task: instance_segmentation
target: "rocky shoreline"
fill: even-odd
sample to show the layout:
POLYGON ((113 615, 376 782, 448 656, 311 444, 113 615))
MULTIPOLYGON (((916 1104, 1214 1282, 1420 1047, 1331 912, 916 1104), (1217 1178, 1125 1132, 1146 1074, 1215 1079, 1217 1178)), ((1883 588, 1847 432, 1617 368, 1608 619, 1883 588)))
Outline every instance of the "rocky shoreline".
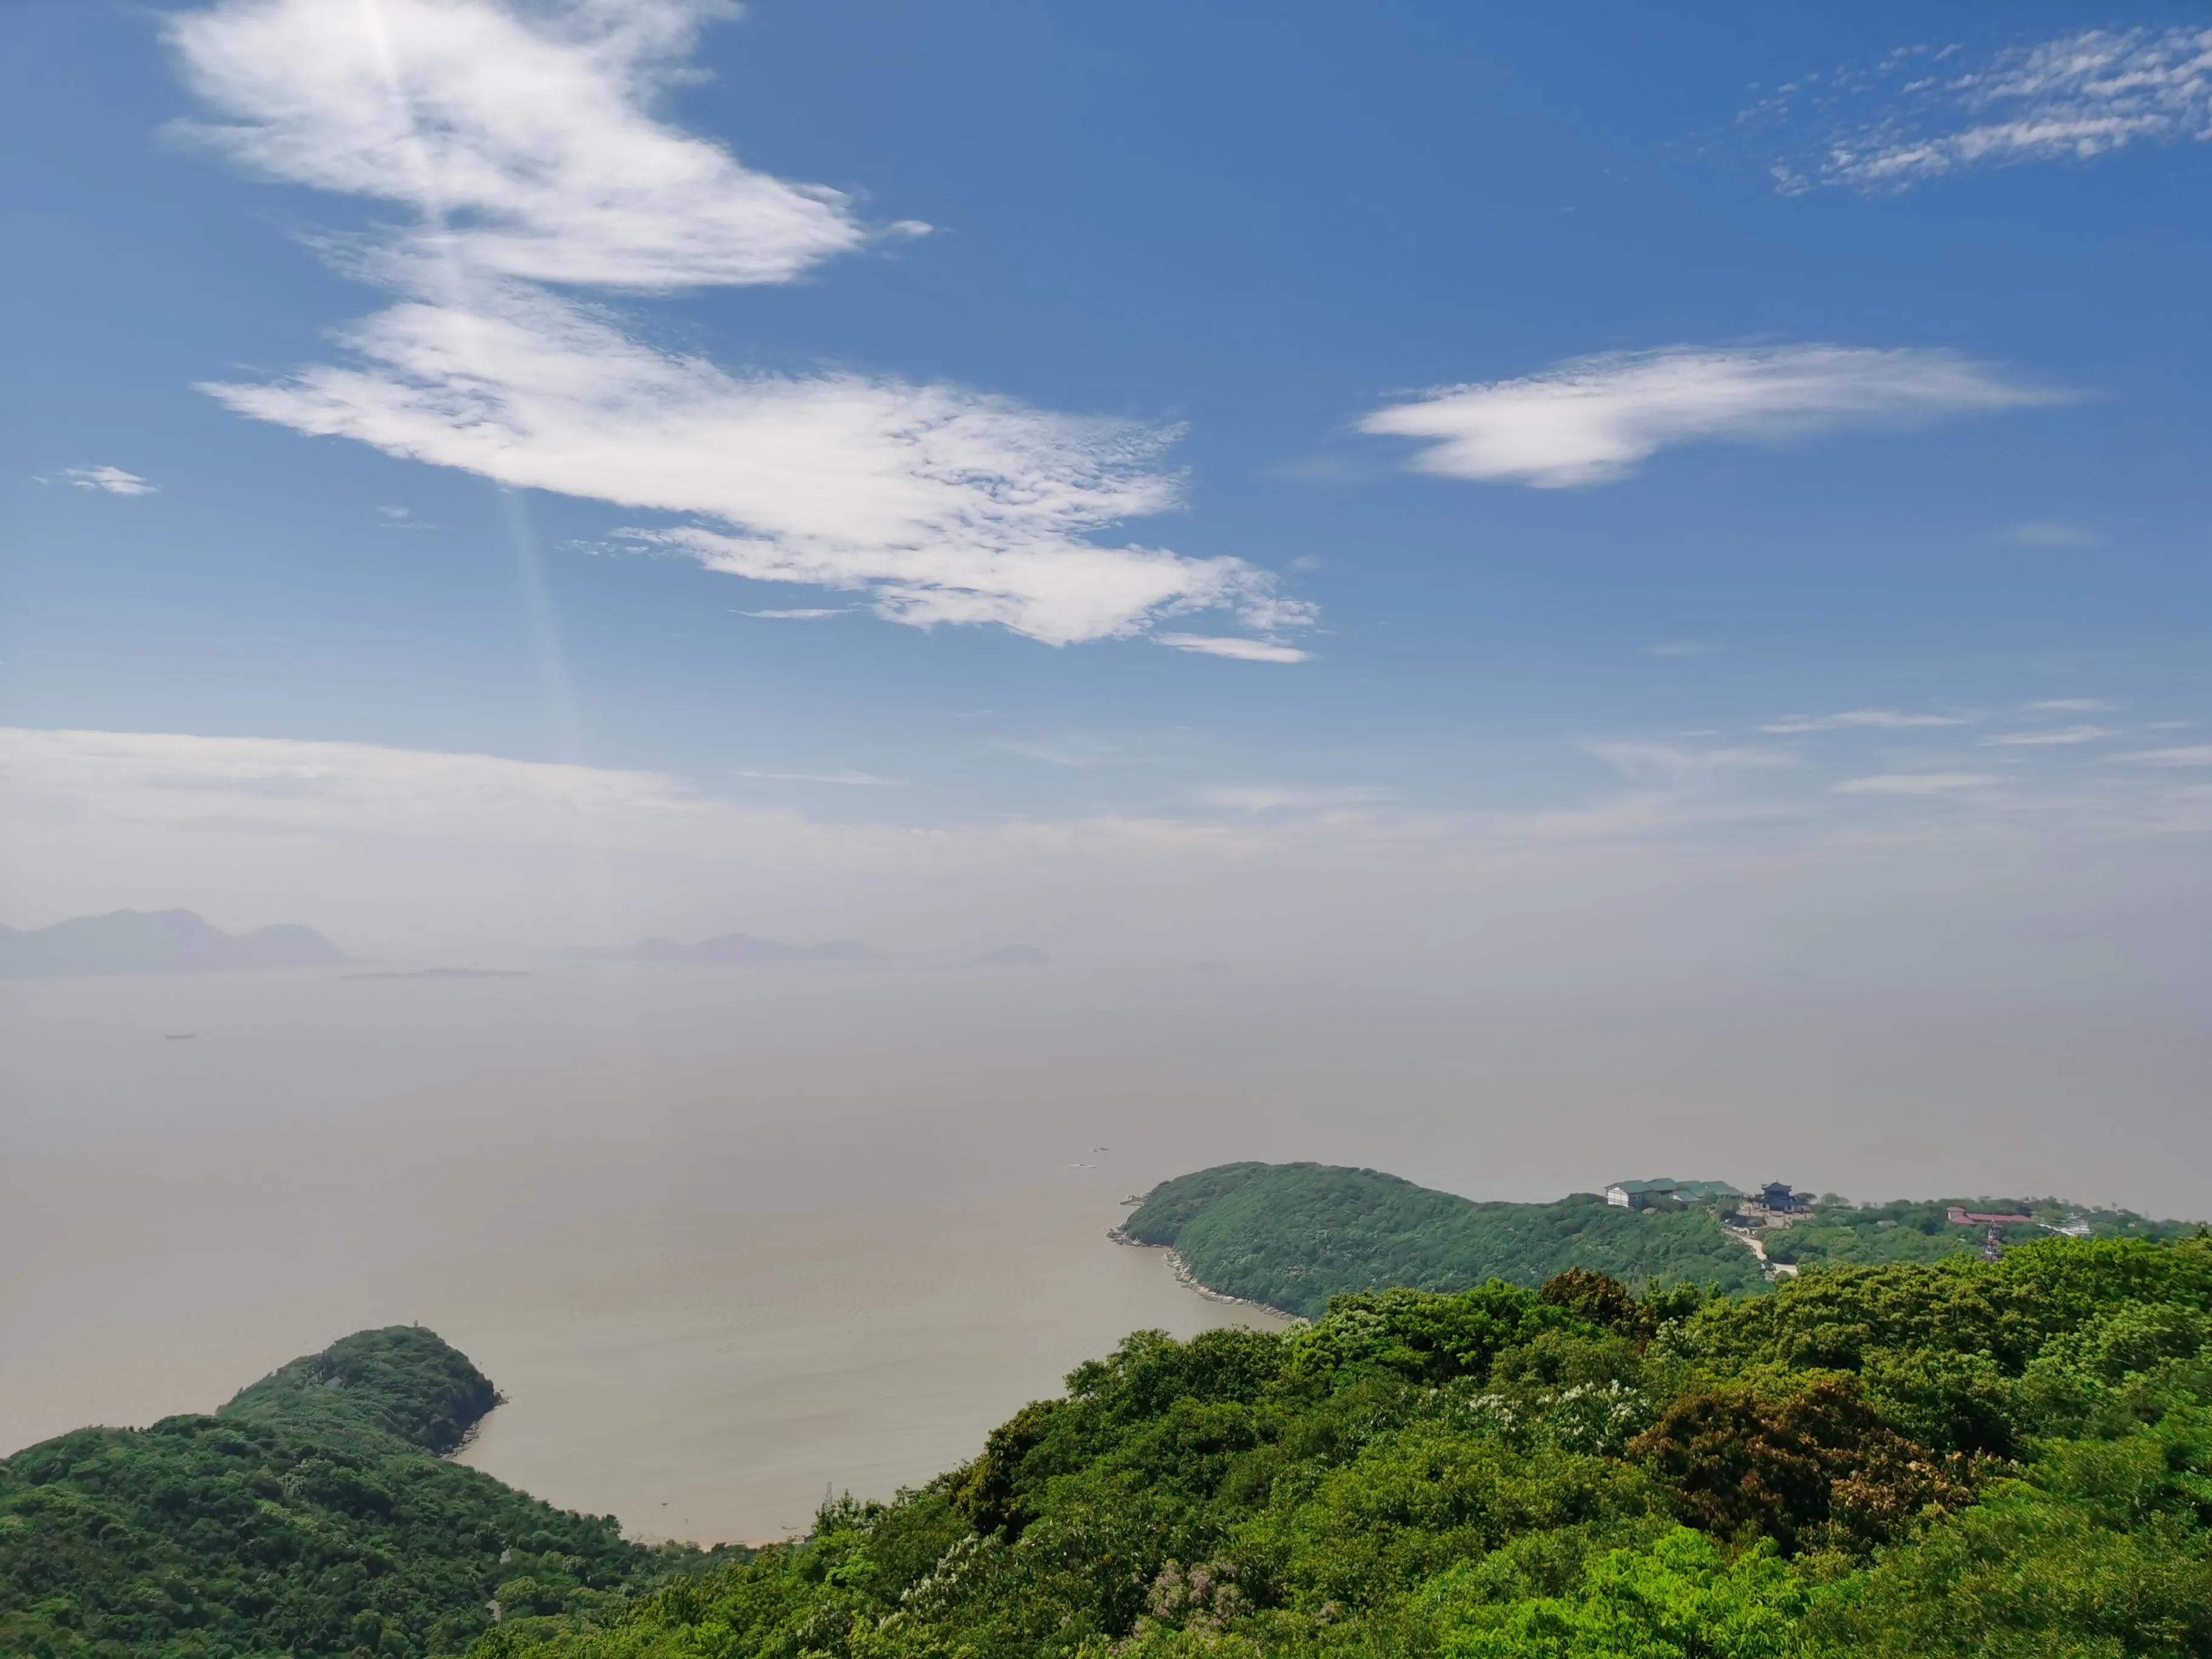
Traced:
POLYGON ((1215 1290, 1199 1279, 1178 1251, 1168 1246, 1152 1244, 1131 1236, 1123 1226, 1107 1229, 1107 1237, 1115 1243, 1138 1249, 1164 1250, 1177 1282, 1198 1295, 1219 1303, 1251 1309, 1297 1326, 1310 1322, 1302 1316, 1254 1299, 1237 1297, 1215 1290))

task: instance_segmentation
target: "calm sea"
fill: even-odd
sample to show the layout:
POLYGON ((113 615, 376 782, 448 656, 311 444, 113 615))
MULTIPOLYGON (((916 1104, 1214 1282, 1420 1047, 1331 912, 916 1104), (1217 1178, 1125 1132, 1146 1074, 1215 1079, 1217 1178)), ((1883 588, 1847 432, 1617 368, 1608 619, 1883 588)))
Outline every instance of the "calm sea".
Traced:
POLYGON ((1634 1174, 1783 1179, 1861 1194, 2060 1190, 2160 1208, 2185 1202, 2207 1148, 2194 1060, 2144 1070, 2126 1054, 2054 1054, 2026 1042, 1869 1043, 1851 1033, 1636 1023, 1570 1026, 1450 999, 1194 973, 797 973, 668 967, 452 981, 272 975, 21 981, 0 988, 0 1452, 88 1422, 131 1424, 213 1406, 269 1368, 362 1326, 421 1321, 467 1352, 507 1393, 466 1459, 556 1504, 617 1516, 640 1535, 757 1540, 802 1528, 827 1491, 884 1498, 974 1455, 986 1429, 1138 1327, 1188 1333, 1254 1316, 1177 1286, 1162 1255, 1109 1243, 1121 1200, 1166 1176, 1230 1158, 1310 1158, 1372 1165, 1478 1196, 1543 1197, 1634 1174))

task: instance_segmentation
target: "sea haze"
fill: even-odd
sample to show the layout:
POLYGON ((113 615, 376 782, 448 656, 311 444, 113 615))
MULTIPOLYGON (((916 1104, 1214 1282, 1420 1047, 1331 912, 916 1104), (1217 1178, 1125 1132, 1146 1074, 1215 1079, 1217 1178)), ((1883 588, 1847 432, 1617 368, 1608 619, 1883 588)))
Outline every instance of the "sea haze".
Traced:
POLYGON ((508 1395, 465 1458, 562 1505, 616 1514, 642 1535, 760 1540, 803 1528, 827 1488, 882 1498, 974 1455, 986 1430, 1134 1328, 1198 1328, 1254 1317, 1177 1286, 1161 1255, 1108 1243, 1122 1198, 1171 1175, 1231 1158, 1308 1158, 1377 1167, 1478 1198, 1542 1198, 1638 1174, 1782 1179, 1856 1196, 2053 1191, 2170 1215, 2204 1212, 2195 1179, 2212 1142, 2197 1105, 2202 1040, 2166 1030, 2049 1044, 2033 1030, 1900 1026, 1891 1009, 1815 1019, 1565 1018, 1425 987, 1185 970, 823 974, 693 963, 568 966, 524 977, 362 979, 343 971, 16 981, 0 1001, 6 1080, 0 1221, 0 1452, 89 1421, 131 1424, 213 1406, 274 1365, 358 1327, 419 1319, 471 1354, 508 1395))

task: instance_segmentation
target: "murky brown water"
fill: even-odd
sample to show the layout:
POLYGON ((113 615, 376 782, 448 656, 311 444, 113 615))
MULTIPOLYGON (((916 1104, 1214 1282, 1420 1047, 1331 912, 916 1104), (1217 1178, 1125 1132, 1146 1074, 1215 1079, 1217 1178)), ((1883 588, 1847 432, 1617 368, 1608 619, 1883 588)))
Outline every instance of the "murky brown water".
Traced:
POLYGON ((1196 1329, 1249 1316, 1177 1286, 1163 1256, 1107 1243, 1120 1198, 1167 1176, 1236 1157, 1368 1164, 1477 1196, 1542 1197, 1636 1173, 1786 1179, 1862 1195, 2055 1190, 2182 1213, 2212 1144, 2199 1104, 2200 1054, 2035 1048, 2029 1038, 1868 1042, 1856 1032, 1547 1023, 1434 997, 1202 975, 878 974, 843 976, 674 969, 447 982, 253 976, 18 982, 0 990, 0 1451, 88 1422, 143 1423, 172 1411, 210 1408, 271 1366, 362 1326, 421 1320, 471 1353, 507 1392, 468 1460, 561 1504, 615 1514, 644 1535, 760 1539, 803 1527, 827 1488, 883 1497, 974 1455, 986 1430, 1136 1327, 1196 1329))

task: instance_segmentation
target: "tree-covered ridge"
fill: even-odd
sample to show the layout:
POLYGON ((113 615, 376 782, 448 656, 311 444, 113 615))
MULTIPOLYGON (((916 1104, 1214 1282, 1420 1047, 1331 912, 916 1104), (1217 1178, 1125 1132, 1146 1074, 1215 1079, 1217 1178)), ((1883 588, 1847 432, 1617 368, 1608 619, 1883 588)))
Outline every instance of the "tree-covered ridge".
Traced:
MULTIPOLYGON (((1477 1202, 1367 1169, 1240 1162, 1164 1182, 1144 1198, 1121 1230, 1137 1243, 1175 1248, 1195 1279, 1209 1289, 1311 1317, 1339 1293, 1395 1286, 1450 1292, 1497 1278, 1531 1287, 1574 1267, 1604 1273, 1632 1285, 1696 1282, 1735 1294, 1765 1288, 1761 1262, 1741 1239, 1723 1230, 1732 1203, 1659 1200, 1641 1212, 1613 1207, 1593 1194, 1577 1194, 1549 1203, 1477 1202)), ((1793 1267, 1977 1258, 1986 1229, 1949 1222, 1953 1204, 1980 1214, 2027 1214, 2029 1221, 1999 1230, 2007 1245, 2026 1244, 2067 1226, 2088 1237, 2173 1240, 2188 1235, 2195 1224, 2152 1220, 2131 1212, 2079 1206, 2059 1200, 1977 1199, 1852 1205, 1831 1194, 1790 1224, 1752 1229, 1771 1261, 1793 1267)))
POLYGON ((47 1659, 226 1659, 246 1655, 355 1656, 400 1659, 459 1652, 493 1623, 492 1603, 520 1615, 583 1612, 617 1592, 647 1588, 684 1561, 624 1541, 614 1518, 570 1515, 431 1453, 453 1445, 495 1398, 488 1380, 462 1355, 425 1329, 398 1328, 362 1333, 285 1366, 212 1415, 172 1416, 143 1431, 87 1428, 26 1449, 0 1463, 0 1654, 47 1659))
POLYGON ((976 1460, 892 1504, 828 1505, 811 1536, 711 1577, 568 1619, 511 1622, 478 1644, 477 1659, 1181 1659, 1182 1656, 1498 1659, 2175 1659, 2212 1652, 2212 1239, 2172 1244, 2051 1239, 2002 1259, 1818 1271, 1755 1298, 1676 1289, 1637 1297, 1614 1279, 1573 1271, 1534 1291, 1496 1282, 1445 1297, 1397 1289, 1342 1297, 1318 1323, 1279 1334, 1218 1329, 1184 1343, 1141 1333, 992 1433, 976 1460))
POLYGON ((1531 1287, 1576 1266, 1632 1283, 1698 1282, 1741 1293, 1764 1285, 1759 1262, 1744 1245, 1723 1234, 1716 1218, 1726 1204, 1626 1210, 1585 1194, 1547 1204, 1480 1203, 1369 1170, 1303 1164, 1223 1165, 1163 1182, 1130 1215, 1123 1231, 1139 1243, 1174 1248, 1199 1282, 1212 1290, 1311 1317, 1340 1293, 1389 1287, 1454 1291, 1496 1278, 1531 1287))

